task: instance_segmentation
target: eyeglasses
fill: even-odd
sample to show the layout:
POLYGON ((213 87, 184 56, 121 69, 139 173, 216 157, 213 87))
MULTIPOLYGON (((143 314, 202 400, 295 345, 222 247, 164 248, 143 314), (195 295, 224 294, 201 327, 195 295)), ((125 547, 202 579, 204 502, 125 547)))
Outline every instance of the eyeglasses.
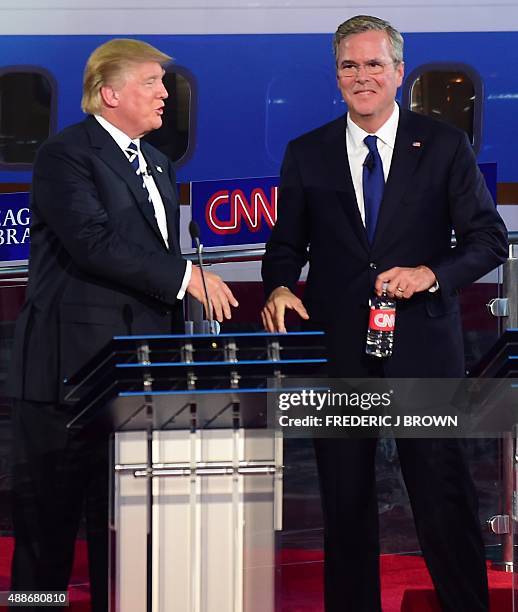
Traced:
POLYGON ((366 74, 370 76, 382 74, 385 70, 386 66, 399 64, 400 62, 395 60, 385 63, 373 60, 363 64, 357 64, 350 62, 344 62, 338 69, 339 76, 348 77, 352 77, 358 75, 362 66, 365 70, 366 74))

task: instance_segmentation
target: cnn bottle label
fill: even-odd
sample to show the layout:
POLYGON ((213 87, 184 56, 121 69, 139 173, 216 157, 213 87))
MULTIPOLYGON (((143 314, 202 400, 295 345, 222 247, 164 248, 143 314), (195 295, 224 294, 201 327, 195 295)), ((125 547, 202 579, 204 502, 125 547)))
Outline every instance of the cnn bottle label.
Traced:
POLYGON ((382 309, 370 308, 369 329, 377 331, 388 332, 394 331, 395 325, 395 316, 396 314, 395 309, 388 309, 386 308, 382 309))

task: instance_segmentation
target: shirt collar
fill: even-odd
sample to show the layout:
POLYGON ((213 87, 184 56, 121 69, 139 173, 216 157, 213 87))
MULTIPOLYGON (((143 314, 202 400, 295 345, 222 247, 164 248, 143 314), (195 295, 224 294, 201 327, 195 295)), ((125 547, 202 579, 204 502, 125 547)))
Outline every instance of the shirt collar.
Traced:
MULTIPOLYGON (((395 144, 400 112, 398 103, 394 102, 394 108, 392 113, 388 120, 374 133, 382 142, 393 149, 395 144)), ((370 134, 367 132, 353 122, 349 114, 347 116, 347 128, 353 147, 358 148, 364 145, 364 138, 370 134)))
POLYGON ((139 138, 132 140, 128 135, 123 132, 100 115, 94 115, 95 118, 99 123, 112 137, 121 149, 125 152, 128 147, 128 145, 132 142, 136 144, 140 151, 140 140, 139 138))

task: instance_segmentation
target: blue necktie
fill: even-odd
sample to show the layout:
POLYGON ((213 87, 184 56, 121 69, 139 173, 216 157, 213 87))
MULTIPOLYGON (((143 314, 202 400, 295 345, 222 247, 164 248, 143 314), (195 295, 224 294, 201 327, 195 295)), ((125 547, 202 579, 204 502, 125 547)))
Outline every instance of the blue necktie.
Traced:
POLYGON ((377 136, 369 135, 363 140, 369 150, 369 152, 363 164, 363 189, 365 212, 365 224, 367 231, 369 241, 372 245, 373 241, 385 183, 382 162, 377 147, 377 136))
POLYGON ((125 151, 129 161, 132 166, 137 173, 139 169, 139 164, 138 149, 137 145, 131 141, 125 151))

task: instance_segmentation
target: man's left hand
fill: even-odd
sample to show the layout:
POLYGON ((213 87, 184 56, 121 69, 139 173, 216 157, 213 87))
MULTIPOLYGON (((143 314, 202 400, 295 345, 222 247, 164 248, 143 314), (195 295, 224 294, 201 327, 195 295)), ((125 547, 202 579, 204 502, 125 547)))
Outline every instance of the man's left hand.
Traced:
POLYGON ((428 266, 421 265, 413 268, 405 267, 394 267, 379 274, 375 283, 375 291, 378 296, 382 295, 384 288, 389 297, 400 299, 409 299, 416 293, 426 291, 432 287, 436 282, 436 276, 428 266))

